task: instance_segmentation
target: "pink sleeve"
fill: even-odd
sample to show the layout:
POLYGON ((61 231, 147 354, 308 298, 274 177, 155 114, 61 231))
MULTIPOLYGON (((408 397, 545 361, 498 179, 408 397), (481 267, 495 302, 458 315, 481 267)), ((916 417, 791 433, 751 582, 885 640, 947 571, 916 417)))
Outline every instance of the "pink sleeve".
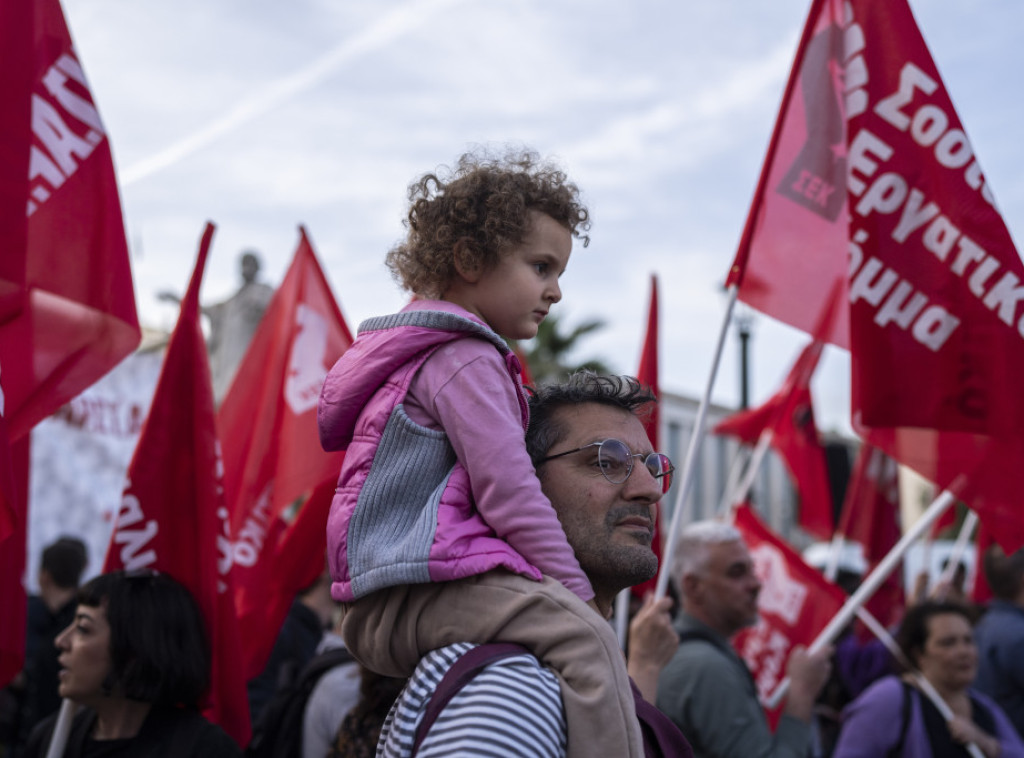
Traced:
POLYGON ((586 602, 593 598, 593 591, 568 542, 553 507, 541 490, 539 481, 526 451, 525 438, 517 395, 504 363, 495 348, 482 340, 462 339, 441 347, 424 364, 410 387, 411 402, 406 409, 411 418, 421 424, 427 419, 418 418, 423 411, 446 432, 459 460, 467 470, 477 508, 489 526, 541 572, 555 578, 586 602))

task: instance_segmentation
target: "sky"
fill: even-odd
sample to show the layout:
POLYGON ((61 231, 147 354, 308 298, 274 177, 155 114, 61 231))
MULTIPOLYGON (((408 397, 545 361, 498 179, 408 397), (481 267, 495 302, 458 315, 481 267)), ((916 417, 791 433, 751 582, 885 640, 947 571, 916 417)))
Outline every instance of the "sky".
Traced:
MULTIPOLYGON (((577 359, 600 357, 616 372, 636 373, 653 273, 660 285, 660 383, 663 390, 699 397, 705 389, 726 304, 723 285, 747 212, 810 0, 628 0, 214 0, 63 0, 68 26, 112 145, 121 191, 140 318, 149 327, 172 329, 177 309, 157 299, 158 291, 184 292, 206 220, 217 226, 200 298, 206 304, 222 301, 239 287, 238 256, 251 248, 263 260, 262 281, 280 283, 305 225, 350 328, 369 317, 397 310, 408 300, 383 267, 385 252, 402 237, 407 185, 475 147, 527 146, 557 161, 580 187, 593 218, 590 246, 574 250, 555 311, 568 326, 599 317, 607 327, 582 343, 577 359)), ((1023 4, 1018 0, 911 0, 911 6, 1013 237, 1019 242, 1024 218, 1024 87, 1023 4)), ((751 400, 756 404, 774 393, 808 337, 762 314, 752 313, 751 400)), ((849 359, 844 352, 829 347, 812 385, 820 429, 849 429, 849 359)), ((734 407, 739 401, 739 351, 735 328, 730 327, 712 399, 734 407)))

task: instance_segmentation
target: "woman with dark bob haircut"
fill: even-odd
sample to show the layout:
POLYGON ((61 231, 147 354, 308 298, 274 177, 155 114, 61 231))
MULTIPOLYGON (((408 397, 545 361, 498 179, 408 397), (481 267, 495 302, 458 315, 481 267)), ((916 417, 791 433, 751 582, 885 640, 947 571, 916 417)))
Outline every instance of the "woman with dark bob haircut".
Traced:
POLYGON ((932 701, 920 692, 916 678, 909 673, 883 678, 867 689, 844 710, 842 728, 833 758, 882 758, 900 756, 908 758, 938 758, 948 756, 968 756, 967 745, 972 742, 986 758, 1024 758, 1024 744, 1004 713, 994 701, 970 688, 977 670, 977 648, 973 639, 972 620, 965 605, 952 602, 926 601, 908 608, 897 636, 897 641, 906 659, 940 696, 954 716, 947 721, 932 701))
MULTIPOLYGON (((56 645, 60 653, 59 694, 81 707, 72 724, 64 757, 94 756, 229 758, 242 755, 238 745, 219 727, 210 723, 199 712, 201 701, 209 685, 210 653, 200 610, 189 591, 167 575, 151 571, 137 572, 120 571, 95 577, 80 589, 74 621, 57 637, 56 645)), ((28 758, 45 756, 56 724, 56 714, 40 723, 32 733, 24 755, 28 758)))

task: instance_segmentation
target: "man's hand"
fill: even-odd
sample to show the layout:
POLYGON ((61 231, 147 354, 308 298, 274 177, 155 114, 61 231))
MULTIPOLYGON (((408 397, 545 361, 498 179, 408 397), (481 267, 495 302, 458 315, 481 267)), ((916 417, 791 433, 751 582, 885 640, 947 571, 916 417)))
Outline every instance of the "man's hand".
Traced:
POLYGON ((679 638, 672 625, 670 613, 673 600, 667 596, 655 601, 653 594, 648 594, 645 598, 642 606, 629 625, 629 643, 628 672, 646 700, 652 703, 656 700, 658 678, 662 669, 672 657, 678 646, 679 638))
POLYGON ((831 659, 834 652, 833 646, 829 645, 814 653, 810 653, 802 646, 794 647, 787 665, 787 675, 790 679, 790 685, 785 712, 803 721, 810 722, 813 712, 814 702, 830 676, 832 666, 831 659))

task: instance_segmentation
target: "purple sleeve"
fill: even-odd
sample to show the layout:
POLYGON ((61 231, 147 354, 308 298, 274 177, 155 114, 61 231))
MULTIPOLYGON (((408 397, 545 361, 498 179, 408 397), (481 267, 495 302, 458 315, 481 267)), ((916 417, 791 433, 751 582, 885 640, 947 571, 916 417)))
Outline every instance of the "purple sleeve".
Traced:
POLYGON ((886 755, 899 739, 903 710, 902 706, 903 690, 899 678, 890 676, 876 682, 843 710, 841 731, 832 758, 879 758, 886 755))
POLYGON ((492 345, 478 339, 462 339, 441 347, 425 362, 410 387, 411 401, 407 410, 413 420, 423 424, 419 411, 425 413, 445 431, 459 460, 467 470, 477 508, 488 525, 536 568, 559 581, 586 602, 593 598, 593 591, 567 540, 554 510, 543 492, 526 450, 517 391, 499 354, 492 345))

